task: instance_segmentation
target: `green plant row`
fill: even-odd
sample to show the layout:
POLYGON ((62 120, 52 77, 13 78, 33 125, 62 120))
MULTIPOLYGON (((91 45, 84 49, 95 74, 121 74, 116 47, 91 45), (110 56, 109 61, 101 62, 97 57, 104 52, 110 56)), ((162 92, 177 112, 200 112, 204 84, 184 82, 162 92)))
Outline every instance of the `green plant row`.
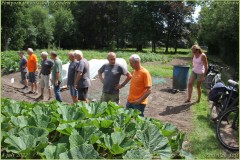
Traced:
MULTIPOLYGON (((19 70, 19 64, 20 58, 17 52, 18 51, 4 51, 6 52, 1 52, 1 64, 2 74, 7 74, 15 72, 19 70)), ((163 55, 147 52, 149 53, 138 53, 141 57, 141 59, 143 63, 146 62, 161 61, 162 63, 166 63, 172 60, 174 56, 170 55, 163 55)), ((84 57, 89 60, 94 59, 106 59, 108 51, 85 50, 84 50, 83 51, 84 57)), ((63 64, 65 64, 69 62, 69 60, 67 54, 70 51, 68 50, 57 50, 60 59, 62 60, 63 64)), ((133 52, 117 51, 116 53, 119 58, 123 58, 129 63, 128 61, 131 54, 135 53, 133 52)), ((41 61, 40 53, 45 50, 36 50, 35 52, 38 58, 39 62, 41 61)), ((51 52, 51 50, 46 50, 49 52, 51 52)), ((26 53, 25 55, 27 57, 28 57, 26 53)))
POLYGON ((19 158, 42 159, 95 159, 99 158, 116 159, 149 159, 154 157, 161 158, 188 158, 192 156, 181 148, 184 136, 173 124, 165 124, 158 120, 150 118, 139 117, 139 110, 128 110, 112 102, 106 103, 80 103, 69 105, 55 101, 48 103, 39 102, 35 103, 20 102, 9 99, 1 99, 1 147, 1 152, 2 158, 8 158, 7 156, 11 155, 11 159, 19 158))

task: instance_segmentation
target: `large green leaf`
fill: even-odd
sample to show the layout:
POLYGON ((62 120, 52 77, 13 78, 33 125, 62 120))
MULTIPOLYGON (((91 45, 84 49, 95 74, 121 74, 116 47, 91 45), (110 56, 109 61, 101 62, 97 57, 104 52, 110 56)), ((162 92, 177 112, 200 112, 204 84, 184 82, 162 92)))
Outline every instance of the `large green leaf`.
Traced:
POLYGON ((137 131, 136 135, 138 140, 143 143, 144 148, 149 149, 150 153, 155 154, 159 154, 159 153, 163 147, 164 148, 168 143, 168 138, 167 138, 162 135, 161 135, 160 131, 155 124, 150 124, 147 129, 146 129, 142 131, 137 131))
POLYGON ((70 148, 73 148, 81 145, 85 142, 82 136, 77 134, 73 134, 69 136, 69 137, 70 148))
POLYGON ((59 156, 60 154, 65 152, 67 151, 66 144, 64 143, 59 143, 55 145, 48 145, 44 150, 43 154, 46 158, 47 159, 57 159, 61 158, 59 156))
POLYGON ((2 99, 1 106, 4 108, 1 108, 1 112, 5 115, 10 116, 15 116, 20 115, 22 108, 20 104, 13 100, 7 99, 3 100, 2 99))
POLYGON ((125 127, 129 122, 131 119, 131 117, 129 115, 121 113, 122 114, 118 114, 114 122, 114 127, 117 131, 120 130, 122 129, 120 128, 125 128, 125 127))
POLYGON ((73 131, 73 134, 77 134, 81 135, 81 136, 84 140, 84 141, 88 143, 93 144, 100 138, 102 134, 97 127, 93 126, 84 126, 84 127, 77 129, 73 131))
POLYGON ((51 118, 49 116, 42 114, 32 114, 32 116, 29 120, 29 125, 39 127, 46 128, 49 132, 53 131, 56 127, 54 123, 51 123, 51 118))
POLYGON ((121 132, 113 132, 110 136, 106 134, 100 139, 100 143, 99 145, 107 149, 113 154, 121 154, 128 150, 129 149, 134 147, 135 145, 134 141, 131 139, 127 138, 125 133, 121 132))
POLYGON ((23 127, 28 126, 28 118, 24 116, 20 116, 16 117, 15 116, 11 116, 11 121, 14 126, 22 128, 23 127))
POLYGON ((105 112, 108 107, 107 103, 105 102, 101 103, 92 103, 86 104, 88 103, 81 103, 83 104, 82 109, 89 118, 96 118, 102 116, 105 112))
POLYGON ((83 144, 79 146, 74 148, 71 148, 69 151, 62 153, 59 155, 60 159, 94 159, 99 158, 99 154, 98 153, 91 144, 83 144))
POLYGON ((152 159, 152 156, 150 152, 149 151, 149 150, 141 148, 136 148, 138 149, 132 149, 128 151, 127 152, 123 157, 123 159, 152 159))
POLYGON ((178 129, 176 128, 177 127, 169 123, 168 123, 166 124, 165 124, 161 130, 162 134, 167 137, 170 136, 172 136, 178 132, 178 129))
POLYGON ((68 135, 68 136, 71 135, 72 131, 76 124, 76 122, 71 122, 69 123, 59 124, 59 125, 56 130, 63 134, 68 135))
POLYGON ((79 120, 84 118, 85 117, 83 112, 80 111, 79 108, 78 108, 71 106, 64 105, 60 105, 58 109, 57 108, 58 113, 62 115, 62 117, 63 121, 68 122, 79 120))

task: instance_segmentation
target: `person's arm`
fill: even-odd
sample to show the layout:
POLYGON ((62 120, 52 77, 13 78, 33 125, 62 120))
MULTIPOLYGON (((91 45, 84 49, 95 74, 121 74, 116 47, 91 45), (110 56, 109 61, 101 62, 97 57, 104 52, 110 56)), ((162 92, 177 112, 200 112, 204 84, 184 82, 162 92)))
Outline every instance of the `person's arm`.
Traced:
POLYGON ((121 89, 122 88, 131 80, 132 76, 130 72, 127 72, 126 77, 126 78, 122 84, 120 84, 116 85, 115 89, 121 89))
POLYGON ((208 63, 206 55, 204 55, 203 54, 202 59, 205 69, 205 73, 204 74, 206 75, 208 68, 208 63))
POLYGON ((146 88, 143 94, 140 98, 133 102, 133 104, 142 104, 140 103, 150 95, 152 91, 152 87, 146 87, 146 88))
POLYGON ((104 79, 102 74, 103 74, 105 66, 104 64, 98 71, 98 75, 101 82, 104 83, 104 79))
POLYGON ((82 77, 82 75, 84 68, 84 63, 79 62, 79 66, 77 68, 77 74, 74 87, 75 89, 76 90, 77 90, 78 84, 78 83, 82 77))
POLYGON ((59 77, 61 76, 60 73, 60 63, 58 62, 56 62, 55 66, 56 64, 56 75, 55 82, 54 83, 56 87, 58 84, 59 77))
POLYGON ((38 57, 34 56, 35 68, 35 73, 38 69, 38 63, 37 58, 38 57))
POLYGON ((101 82, 104 83, 104 79, 102 73, 99 71, 98 70, 98 75, 101 82))
POLYGON ((80 80, 82 76, 82 72, 78 71, 80 72, 77 72, 77 75, 74 87, 75 89, 76 91, 77 89, 78 83, 80 80))

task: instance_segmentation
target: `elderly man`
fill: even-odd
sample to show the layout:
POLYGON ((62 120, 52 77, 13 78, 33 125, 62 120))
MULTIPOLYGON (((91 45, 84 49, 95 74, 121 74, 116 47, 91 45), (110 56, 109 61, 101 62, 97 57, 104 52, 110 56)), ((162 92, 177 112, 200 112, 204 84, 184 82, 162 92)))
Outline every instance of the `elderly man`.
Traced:
POLYGON ((49 95, 48 101, 49 100, 52 98, 51 87, 50 79, 50 75, 53 65, 53 61, 49 59, 48 58, 48 53, 46 52, 42 52, 41 54, 42 60, 41 65, 41 69, 39 74, 41 90, 41 94, 39 98, 42 99, 44 99, 44 88, 48 89, 49 95))
POLYGON ((20 54, 19 55, 21 59, 19 63, 20 70, 21 74, 21 83, 25 84, 24 85, 24 88, 22 89, 28 89, 28 82, 26 74, 27 74, 27 60, 25 56, 24 57, 24 52, 22 51, 18 53, 20 54))
POLYGON ((75 59, 74 54, 72 51, 70 52, 68 52, 68 57, 71 62, 68 69, 68 75, 67 86, 68 86, 70 90, 70 94, 72 97, 73 103, 79 102, 78 101, 78 92, 79 91, 75 90, 74 85, 76 77, 76 72, 78 65, 78 61, 75 59))
POLYGON ((150 73, 144 68, 141 65, 141 60, 139 56, 140 55, 135 54, 131 55, 129 60, 130 62, 131 67, 134 69, 132 76, 131 82, 130 83, 130 87, 128 99, 126 106, 127 109, 131 108, 133 109, 137 109, 142 112, 141 113, 140 116, 144 116, 144 112, 146 105, 148 102, 147 97, 151 94, 152 82, 150 73))
POLYGON ((37 96, 38 92, 38 86, 37 82, 38 72, 38 61, 37 56, 33 53, 33 49, 32 48, 28 48, 27 50, 28 58, 27 66, 29 73, 29 81, 31 84, 31 91, 28 93, 34 94, 34 92, 37 96), (35 86, 35 93, 33 90, 35 86))
POLYGON ((57 53, 54 51, 52 51, 51 54, 51 59, 53 60, 54 64, 52 70, 52 80, 54 91, 55 97, 57 101, 62 102, 62 98, 60 92, 60 85, 62 81, 62 62, 58 57, 57 53))
POLYGON ((88 102, 87 96, 88 92, 88 88, 90 87, 90 79, 89 64, 87 60, 83 57, 83 53, 79 50, 75 50, 74 53, 75 57, 79 63, 77 69, 77 74, 75 84, 75 90, 78 90, 78 100, 88 102))
POLYGON ((119 103, 119 90, 125 86, 130 80, 131 79, 131 75, 127 70, 126 68, 125 68, 121 65, 115 62, 116 60, 116 54, 113 52, 109 52, 107 58, 109 62, 110 63, 105 64, 99 69, 98 74, 100 79, 103 84, 103 91, 101 99, 102 103, 103 101, 107 102, 110 101, 114 102, 119 103), (120 82, 121 75, 125 75, 126 77, 126 79, 120 85, 119 81, 120 82), (103 72, 104 74, 104 79, 103 76, 103 72))

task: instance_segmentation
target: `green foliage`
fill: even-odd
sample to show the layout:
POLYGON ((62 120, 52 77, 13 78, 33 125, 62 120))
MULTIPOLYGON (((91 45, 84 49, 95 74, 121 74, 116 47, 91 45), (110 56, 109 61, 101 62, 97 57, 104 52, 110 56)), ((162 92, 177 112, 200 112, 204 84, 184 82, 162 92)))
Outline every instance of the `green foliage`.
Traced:
POLYGON ((199 43, 204 44, 208 46, 208 53, 213 55, 217 55, 221 57, 224 61, 224 62, 237 68, 238 68, 239 58, 239 36, 238 38, 239 32, 239 3, 234 1, 229 3, 220 2, 216 2, 212 1, 202 7, 202 11, 200 13, 200 17, 199 24, 200 28, 199 33, 199 43))
POLYGON ((2 135, 1 139, 2 153, 9 154, 16 154, 21 156, 21 158, 27 158, 32 159, 36 158, 53 159, 66 159, 117 158, 115 159, 124 158, 149 158, 153 157, 168 158, 187 158, 187 153, 183 151, 181 147, 183 140, 183 136, 176 127, 171 124, 164 124, 158 120, 140 117, 138 110, 128 110, 112 102, 94 103, 80 103, 69 105, 55 101, 48 103, 35 103, 19 102, 8 99, 1 99, 1 111, 2 135), (180 153, 186 153, 185 155, 180 153))
POLYGON ((23 3, 19 4, 12 1, 13 5, 9 5, 5 3, 2 4, 2 19, 4 23, 2 30, 2 46, 3 50, 13 49, 18 50, 28 47, 37 48, 47 48, 51 46, 60 47, 65 49, 72 48, 94 49, 105 48, 111 49, 116 48, 134 47, 138 51, 142 51, 143 47, 147 47, 152 44, 152 51, 156 53, 156 47, 167 45, 165 47, 186 47, 187 38, 191 35, 189 29, 192 24, 185 20, 191 20, 191 15, 193 12, 194 3, 178 2, 167 2, 159 1, 155 2, 145 1, 138 2, 128 1, 120 1, 116 2, 108 1, 79 1, 73 2, 60 6, 58 2, 49 1, 48 2, 36 5, 33 3, 23 3))

